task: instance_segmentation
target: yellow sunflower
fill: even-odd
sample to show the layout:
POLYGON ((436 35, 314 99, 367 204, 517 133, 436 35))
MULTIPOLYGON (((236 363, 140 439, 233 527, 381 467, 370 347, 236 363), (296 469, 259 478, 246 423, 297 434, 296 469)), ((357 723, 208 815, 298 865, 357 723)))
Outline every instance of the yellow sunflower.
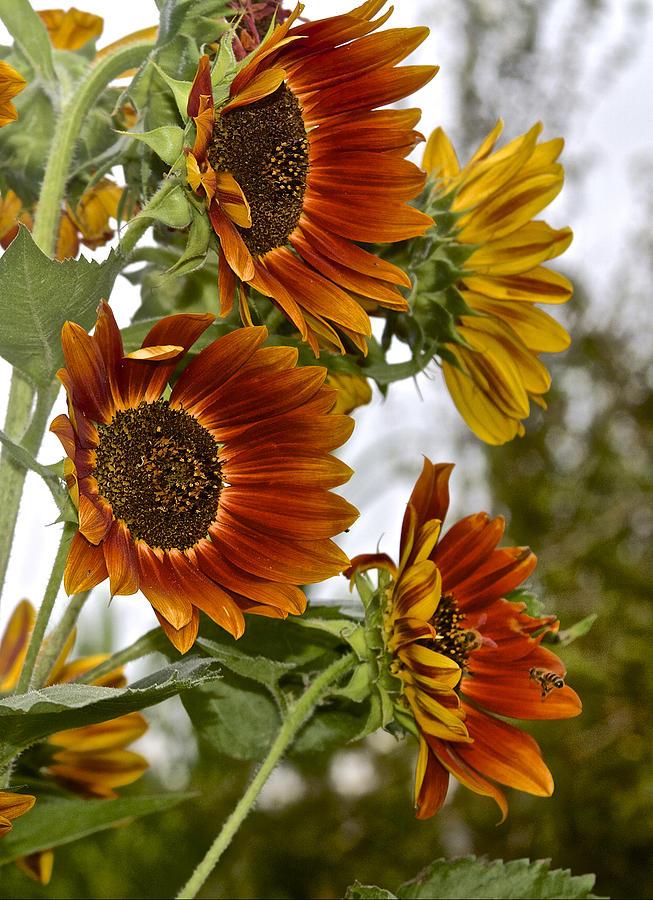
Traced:
POLYGON ((455 327, 468 346, 448 343, 447 349, 458 364, 443 360, 444 376, 452 398, 469 427, 485 442, 498 445, 524 433, 523 420, 529 416, 531 400, 544 407, 543 395, 549 390, 551 378, 538 356, 544 352, 561 352, 569 346, 570 336, 554 318, 536 307, 535 303, 560 304, 571 298, 572 285, 565 277, 541 264, 564 253, 573 238, 570 228, 554 229, 542 220, 532 220, 557 196, 563 185, 563 167, 557 160, 564 146, 561 138, 540 142, 541 123, 498 150, 494 149, 503 127, 500 121, 462 168, 451 143, 441 127, 433 132, 427 144, 423 164, 435 182, 433 199, 451 196, 450 211, 455 214, 454 241, 471 251, 464 263, 464 274, 456 286, 474 315, 461 316, 455 327))
POLYGON ((534 617, 525 613, 525 604, 504 599, 534 571, 537 557, 527 547, 498 547, 505 528, 504 518, 480 513, 459 520, 441 538, 441 528, 449 507, 448 483, 453 465, 434 465, 427 459, 411 495, 402 524, 399 566, 383 553, 354 557, 349 574, 377 567, 389 570, 392 576, 384 612, 386 647, 392 660, 391 671, 403 684, 398 717, 419 735, 419 750, 415 787, 417 818, 432 817, 445 800, 450 774, 476 793, 494 798, 505 818, 508 806, 500 784, 539 796, 550 796, 554 782, 535 740, 503 718, 547 720, 578 716, 582 706, 576 693, 564 683, 565 669, 559 657, 540 645, 545 634, 558 628, 556 616, 534 617))
POLYGON ((396 242, 425 233, 433 219, 407 203, 422 191, 426 174, 405 158, 423 137, 414 130, 421 113, 415 109, 378 109, 413 93, 436 75, 436 66, 396 66, 428 36, 427 28, 400 28, 372 34, 386 22, 393 9, 374 19, 386 0, 370 0, 346 14, 295 26, 301 5, 255 49, 231 83, 226 104, 215 107, 208 56, 201 58, 188 103, 188 114, 196 124, 196 139, 186 158, 189 185, 205 199, 211 223, 219 241, 219 290, 222 315, 228 315, 237 292, 244 324, 252 324, 247 293, 249 285, 273 301, 317 353, 321 344, 344 353, 343 335, 364 354, 371 331, 366 307, 371 304, 402 311, 408 306, 397 286, 411 287, 406 273, 358 246, 359 242, 396 242))
POLYGON ((0 59, 0 127, 8 124, 14 121, 18 118, 18 113, 12 101, 14 97, 18 94, 25 88, 27 83, 23 77, 10 65, 6 62, 0 59))
MULTIPOLYGON (((55 733, 34 751, 28 751, 19 759, 19 774, 49 778, 66 790, 83 796, 107 799, 117 796, 115 789, 133 783, 147 770, 148 763, 141 755, 126 748, 147 731, 147 722, 140 713, 131 713, 108 721, 55 733)), ((34 608, 26 599, 15 607, 0 643, 0 691, 12 691, 16 686, 27 651, 36 615, 34 608)), ((108 655, 89 656, 66 662, 76 637, 73 632, 49 676, 48 685, 72 682, 107 659, 108 655)), ((51 849, 16 860, 19 867, 42 884, 49 883, 54 858, 51 849)), ((118 668, 92 683, 107 687, 124 687, 127 683, 122 668, 118 668)), ((2 796, 0 792, 0 834, 3 828, 2 817, 10 818, 2 808, 2 796)), ((22 795, 17 795, 25 802, 31 799, 31 803, 16 816, 28 811, 35 799, 22 795)))

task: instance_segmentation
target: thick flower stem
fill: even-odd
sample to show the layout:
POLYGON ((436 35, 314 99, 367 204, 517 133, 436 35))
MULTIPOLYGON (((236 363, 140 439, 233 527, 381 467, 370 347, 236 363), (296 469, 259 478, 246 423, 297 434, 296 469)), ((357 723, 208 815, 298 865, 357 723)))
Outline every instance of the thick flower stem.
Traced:
MULTIPOLYGON (((58 385, 38 392, 36 396, 36 405, 33 411, 35 393, 32 386, 18 370, 14 369, 12 376, 5 426, 6 435, 36 457, 58 390, 58 385)), ((4 585, 23 488, 26 475, 26 470, 10 456, 8 452, 3 450, 0 460, 0 596, 4 585)))
POLYGON ((41 605, 39 609, 21 673, 15 693, 19 694, 24 693, 33 687, 32 680, 37 658, 61 583, 70 544, 76 529, 76 525, 66 522, 64 526, 60 543, 52 570, 41 605))
POLYGON ((90 591, 86 591, 71 598, 61 619, 49 635, 46 643, 42 645, 41 651, 38 655, 31 681, 31 687, 38 689, 45 684, 75 626, 83 605, 90 595, 90 591))
POLYGON ((141 40, 120 48, 94 65, 90 70, 86 80, 79 85, 62 110, 51 144, 34 223, 33 238, 42 251, 50 257, 54 256, 57 239, 59 219, 75 148, 85 116, 110 82, 116 77, 132 67, 140 65, 153 46, 153 42, 141 40))
POLYGON ((356 664, 356 656, 351 653, 340 658, 320 674, 290 708, 278 734, 259 770, 211 846, 191 877, 177 896, 177 900, 188 900, 195 897, 208 878, 254 804, 268 778, 291 744, 301 728, 333 685, 356 664))

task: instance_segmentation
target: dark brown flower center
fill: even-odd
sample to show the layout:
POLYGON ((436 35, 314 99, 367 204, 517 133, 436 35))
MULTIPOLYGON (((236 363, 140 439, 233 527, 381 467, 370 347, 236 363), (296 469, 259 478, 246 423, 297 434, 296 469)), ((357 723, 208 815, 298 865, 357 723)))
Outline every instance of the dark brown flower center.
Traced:
POLYGON ((251 228, 238 228, 252 256, 259 256, 286 244, 298 222, 302 211, 309 165, 308 142, 300 105, 296 97, 288 87, 281 85, 275 92, 251 104, 236 109, 216 118, 211 146, 209 150, 209 160, 214 169, 231 173, 241 187, 250 206, 252 222, 251 228))
POLYGON ((219 446, 215 439, 194 417, 182 410, 172 409, 165 399, 152 403, 141 403, 139 407, 117 412, 109 425, 98 425, 100 443, 96 451, 96 477, 100 494, 111 504, 114 516, 125 521, 135 539, 142 539, 153 547, 187 549, 207 535, 209 525, 215 520, 223 482, 219 458, 219 446))
POLYGON ((466 629, 460 624, 463 617, 452 594, 442 596, 431 622, 436 630, 436 636, 433 642, 433 649, 453 660, 462 668, 464 668, 471 652, 477 645, 478 635, 475 631, 466 629))

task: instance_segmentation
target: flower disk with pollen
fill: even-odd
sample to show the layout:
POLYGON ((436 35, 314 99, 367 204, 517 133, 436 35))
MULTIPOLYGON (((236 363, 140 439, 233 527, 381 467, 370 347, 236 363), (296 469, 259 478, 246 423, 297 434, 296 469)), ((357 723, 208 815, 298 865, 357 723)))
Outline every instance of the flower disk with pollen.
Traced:
POLYGON ((208 158, 214 169, 232 173, 241 187, 250 206, 252 222, 251 228, 238 228, 249 251, 255 256, 260 256, 287 243, 301 216, 309 166, 308 140, 299 102, 291 90, 283 84, 273 93, 250 105, 227 112, 216 120, 208 158))
POLYGON ((144 540, 151 546, 167 550, 173 548, 188 549, 207 535, 210 524, 215 520, 223 482, 218 454, 219 445, 213 436, 190 414, 180 409, 171 409, 166 399, 151 403, 141 403, 138 407, 116 412, 110 424, 98 425, 100 443, 96 451, 96 477, 100 493, 111 504, 114 516, 127 524, 134 538, 144 540))

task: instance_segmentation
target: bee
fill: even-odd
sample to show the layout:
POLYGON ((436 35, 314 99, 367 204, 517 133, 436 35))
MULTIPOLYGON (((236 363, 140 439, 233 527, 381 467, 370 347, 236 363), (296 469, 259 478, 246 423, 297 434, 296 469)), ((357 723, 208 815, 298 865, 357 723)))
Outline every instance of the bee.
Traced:
POLYGON ((555 689, 561 689, 566 685, 563 677, 556 673, 539 668, 533 667, 529 671, 530 678, 540 685, 542 692, 541 696, 543 700, 547 697, 550 692, 555 689))
POLYGON ((483 640, 480 634, 474 629, 464 630, 461 636, 464 653, 470 653, 480 648, 483 644, 483 640))

